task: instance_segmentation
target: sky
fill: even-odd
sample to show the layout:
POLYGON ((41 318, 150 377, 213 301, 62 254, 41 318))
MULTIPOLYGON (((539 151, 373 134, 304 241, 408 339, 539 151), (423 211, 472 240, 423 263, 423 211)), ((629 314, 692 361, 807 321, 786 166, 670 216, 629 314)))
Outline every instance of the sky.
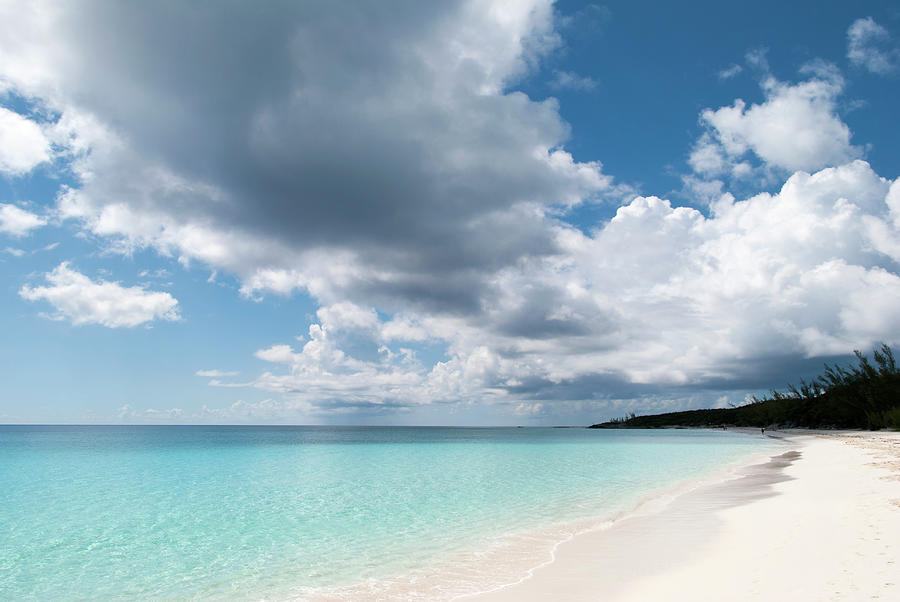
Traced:
POLYGON ((732 405, 819 373, 825 362, 844 362, 853 350, 900 343, 900 124, 900 10, 893 2, 550 2, 545 0, 438 2, 0 2, 0 423, 515 425, 577 425, 624 415, 732 405))

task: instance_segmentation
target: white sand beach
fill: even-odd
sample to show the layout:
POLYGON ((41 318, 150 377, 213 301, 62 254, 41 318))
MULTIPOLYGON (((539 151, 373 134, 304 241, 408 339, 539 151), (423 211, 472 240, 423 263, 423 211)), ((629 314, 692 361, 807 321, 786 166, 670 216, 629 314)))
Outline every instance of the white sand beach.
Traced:
POLYGON ((606 530, 585 533, 559 546, 554 561, 540 568, 522 582, 470 598, 481 602, 542 600, 691 601, 789 600, 798 601, 900 599, 900 433, 809 433, 801 431, 774 434, 785 437, 786 449, 767 462, 743 469, 738 477, 721 483, 706 485, 680 496, 658 512, 625 518, 606 530))

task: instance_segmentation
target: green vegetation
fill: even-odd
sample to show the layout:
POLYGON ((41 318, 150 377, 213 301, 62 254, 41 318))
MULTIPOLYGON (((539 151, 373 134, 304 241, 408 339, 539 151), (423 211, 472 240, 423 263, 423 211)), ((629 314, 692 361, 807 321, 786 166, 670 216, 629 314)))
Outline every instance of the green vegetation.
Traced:
POLYGON ((885 428, 900 429, 900 372, 890 347, 884 345, 874 351, 874 364, 862 353, 855 351, 857 366, 847 369, 826 364, 824 373, 809 383, 801 380, 799 386, 791 385, 785 394, 773 390, 770 395, 761 399, 754 397, 744 406, 719 409, 707 409, 642 416, 630 416, 590 426, 596 428, 719 427, 724 426, 751 427, 880 429, 885 428))

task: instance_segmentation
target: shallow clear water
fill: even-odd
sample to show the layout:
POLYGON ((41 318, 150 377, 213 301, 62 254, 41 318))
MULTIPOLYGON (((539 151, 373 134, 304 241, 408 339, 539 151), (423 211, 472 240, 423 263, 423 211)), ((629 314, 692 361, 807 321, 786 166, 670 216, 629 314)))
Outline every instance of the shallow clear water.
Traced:
POLYGON ((555 523, 610 515, 630 507, 647 495, 765 449, 766 442, 756 437, 713 431, 612 431, 579 429, 487 428, 255 427, 0 426, 0 599, 282 598, 367 581, 371 583, 451 559, 461 551, 488 548, 504 534, 540 529, 555 523))

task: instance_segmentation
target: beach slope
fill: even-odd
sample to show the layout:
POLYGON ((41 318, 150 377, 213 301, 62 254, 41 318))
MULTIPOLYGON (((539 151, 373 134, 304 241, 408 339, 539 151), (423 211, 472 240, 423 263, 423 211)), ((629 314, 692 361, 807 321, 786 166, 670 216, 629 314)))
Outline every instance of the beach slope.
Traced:
POLYGON ((768 461, 744 469, 737 478, 700 487, 673 500, 661 510, 622 519, 606 530, 585 533, 558 547, 554 561, 536 570, 528 580, 474 597, 479 601, 580 600, 660 601, 667 600, 792 600, 796 601, 900 599, 900 433, 857 433, 788 435, 785 448, 768 461))

